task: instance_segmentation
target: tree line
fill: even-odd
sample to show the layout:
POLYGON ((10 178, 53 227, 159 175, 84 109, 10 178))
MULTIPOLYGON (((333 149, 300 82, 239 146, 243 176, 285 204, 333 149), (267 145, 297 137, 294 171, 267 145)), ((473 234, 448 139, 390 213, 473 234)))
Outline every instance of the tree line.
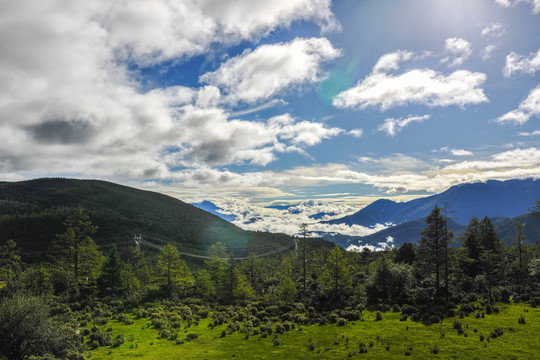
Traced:
MULTIPOLYGON (((360 252, 347 252, 337 246, 332 249, 309 248, 309 232, 305 224, 301 228, 300 249, 268 258, 260 258, 251 252, 244 260, 238 260, 219 242, 211 246, 206 253, 208 259, 198 264, 187 264, 174 245, 168 244, 158 253, 140 251, 131 246, 120 249, 113 245, 104 256, 91 237, 97 229, 83 210, 76 211, 65 219, 65 231, 57 236, 50 250, 50 261, 37 264, 23 264, 16 244, 10 239, 0 249, 0 281, 4 282, 3 293, 11 293, 23 290, 36 295, 53 295, 73 299, 91 296, 128 298, 137 302, 159 298, 199 298, 205 301, 226 304, 248 300, 266 300, 303 303, 323 309, 359 303, 372 304, 406 304, 457 302, 464 298, 484 299, 488 301, 507 301, 512 295, 514 299, 539 301, 537 284, 540 271, 540 249, 536 241, 534 245, 526 244, 522 224, 516 223, 514 244, 509 248, 500 239, 491 220, 487 217, 480 219, 473 217, 457 239, 447 227, 445 209, 436 206, 425 219, 426 225, 417 244, 406 243, 399 247, 377 252, 365 248, 360 252)), ((540 202, 530 211, 539 217, 540 202)))

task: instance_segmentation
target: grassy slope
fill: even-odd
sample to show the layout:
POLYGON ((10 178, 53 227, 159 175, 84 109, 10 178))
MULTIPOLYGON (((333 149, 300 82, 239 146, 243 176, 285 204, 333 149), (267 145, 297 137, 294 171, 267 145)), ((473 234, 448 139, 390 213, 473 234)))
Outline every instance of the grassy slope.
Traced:
MULTIPOLYGON (((221 331, 226 329, 226 325, 217 326, 213 331, 208 328, 210 319, 201 320, 199 325, 190 327, 187 331, 199 333, 199 338, 177 346, 174 341, 158 339, 158 331, 147 327, 148 319, 135 320, 134 325, 126 325, 117 321, 112 321, 104 327, 113 326, 113 337, 120 332, 126 336, 126 343, 117 348, 102 348, 92 351, 92 359, 130 359, 134 358, 149 359, 221 359, 234 357, 240 359, 345 359, 351 351, 358 351, 358 345, 362 340, 368 347, 368 353, 352 355, 352 358, 381 359, 424 359, 428 358, 447 359, 532 359, 540 357, 540 309, 519 304, 515 305, 499 305, 502 312, 477 319, 473 315, 463 319, 455 318, 445 319, 443 323, 429 326, 407 320, 403 322, 399 321, 400 313, 384 312, 382 321, 375 321, 375 312, 364 311, 364 322, 359 321, 339 327, 335 325, 314 325, 304 326, 302 332, 294 329, 279 335, 282 345, 272 346, 273 335, 263 339, 259 336, 252 336, 246 340, 243 333, 236 332, 223 338, 219 338, 221 331), (503 328, 504 334, 500 337, 482 342, 478 339, 481 333, 487 338, 496 327, 503 328), (459 335, 452 327, 453 320, 460 320, 467 336, 459 335), (307 345, 310 337, 315 345, 315 351, 308 350, 307 345), (518 324, 517 320, 520 315, 524 315, 527 324, 518 324), (408 346, 412 346, 411 356, 404 356, 408 346), (439 350, 437 355, 431 354, 431 349, 436 345, 439 350), (388 343, 391 349, 385 349, 388 343), (132 343, 138 346, 131 348, 132 343), (441 331, 446 335, 441 337, 441 331), (473 329, 479 330, 474 334, 473 329), (369 347, 371 341, 373 346, 369 347)), ((178 338, 186 339, 186 333, 180 332, 178 338)))

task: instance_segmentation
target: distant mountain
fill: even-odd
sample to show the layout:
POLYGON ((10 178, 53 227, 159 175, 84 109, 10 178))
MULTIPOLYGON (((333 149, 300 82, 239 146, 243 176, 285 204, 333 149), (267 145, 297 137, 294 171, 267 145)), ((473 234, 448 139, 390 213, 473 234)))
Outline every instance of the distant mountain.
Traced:
MULTIPOLYGON (((289 235, 245 231, 214 215, 174 198, 158 193, 140 190, 104 181, 49 178, 15 182, 0 182, 0 242, 10 239, 14 239, 24 252, 45 253, 54 237, 65 230, 63 224, 65 218, 78 208, 83 208, 90 216, 92 222, 99 227, 93 238, 100 247, 115 243, 122 247, 132 243, 133 234, 142 234, 145 239, 161 245, 168 242, 175 244, 181 250, 195 254, 203 254, 208 247, 219 241, 237 256, 242 256, 251 251, 260 254, 294 246, 293 239, 289 235)), ((309 242, 314 247, 332 245, 317 238, 309 242)))
POLYGON ((217 216, 229 222, 231 222, 235 221, 237 217, 234 215, 229 215, 221 213, 222 212, 219 211, 224 209, 220 208, 213 203, 207 200, 197 203, 192 203, 192 205, 198 208, 208 212, 217 216))
POLYGON ((474 216, 481 218, 485 216, 512 218, 527 213, 528 209, 534 206, 535 198, 540 198, 540 180, 528 179, 524 180, 490 181, 483 183, 473 183, 454 186, 442 193, 401 203, 384 199, 378 200, 357 212, 351 215, 338 219, 328 221, 324 223, 335 224, 360 225, 368 227, 379 223, 383 224, 388 223, 399 224, 426 217, 436 205, 443 207, 446 201, 449 205, 449 209, 454 212, 452 216, 458 223, 467 224, 470 218, 474 216))
MULTIPOLYGON (((371 245, 379 247, 381 243, 386 243, 388 238, 391 237, 393 245, 398 247, 407 242, 416 244, 421 237, 421 232, 426 226, 424 218, 420 218, 397 225, 367 236, 362 237, 337 234, 319 234, 324 239, 333 242, 345 248, 351 245, 371 245)), ((526 237, 526 243, 534 244, 540 237, 540 219, 529 214, 525 214, 511 219, 499 217, 491 219, 500 238, 510 247, 515 236, 514 228, 516 222, 524 224, 524 234, 526 237)), ((460 245, 458 238, 466 226, 453 220, 449 220, 448 227, 454 232, 454 245, 460 245)))

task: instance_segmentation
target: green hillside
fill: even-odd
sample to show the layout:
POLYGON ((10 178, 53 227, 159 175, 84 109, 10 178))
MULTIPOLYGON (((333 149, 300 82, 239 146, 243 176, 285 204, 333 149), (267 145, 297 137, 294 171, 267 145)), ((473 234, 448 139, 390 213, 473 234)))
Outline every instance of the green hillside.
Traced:
MULTIPOLYGON (((0 241, 11 239, 15 240, 22 250, 29 253, 45 252, 56 235, 64 231, 63 223, 66 217, 78 208, 84 209, 90 216, 93 223, 99 227, 93 238, 98 245, 105 246, 115 243, 121 246, 134 244, 132 240, 134 234, 142 234, 144 239, 161 245, 167 242, 174 243, 180 250, 194 254, 203 255, 208 247, 219 241, 225 244, 228 250, 234 252, 236 256, 243 256, 249 251, 263 254, 288 247, 294 246, 292 237, 282 234, 275 234, 245 231, 209 213, 174 198, 158 193, 140 190, 104 181, 55 178, 48 178, 16 182, 0 182, 0 241)), ((332 246, 323 240, 312 239, 312 246, 332 246)))

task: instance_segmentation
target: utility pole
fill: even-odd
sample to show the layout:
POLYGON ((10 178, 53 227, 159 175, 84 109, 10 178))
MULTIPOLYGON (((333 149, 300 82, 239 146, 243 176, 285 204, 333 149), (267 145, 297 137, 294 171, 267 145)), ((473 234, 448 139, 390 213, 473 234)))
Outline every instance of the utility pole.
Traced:
POLYGON ((303 237, 303 286, 304 292, 305 294, 307 288, 306 287, 306 239, 308 235, 307 227, 307 223, 302 223, 300 227, 301 233, 303 237))

